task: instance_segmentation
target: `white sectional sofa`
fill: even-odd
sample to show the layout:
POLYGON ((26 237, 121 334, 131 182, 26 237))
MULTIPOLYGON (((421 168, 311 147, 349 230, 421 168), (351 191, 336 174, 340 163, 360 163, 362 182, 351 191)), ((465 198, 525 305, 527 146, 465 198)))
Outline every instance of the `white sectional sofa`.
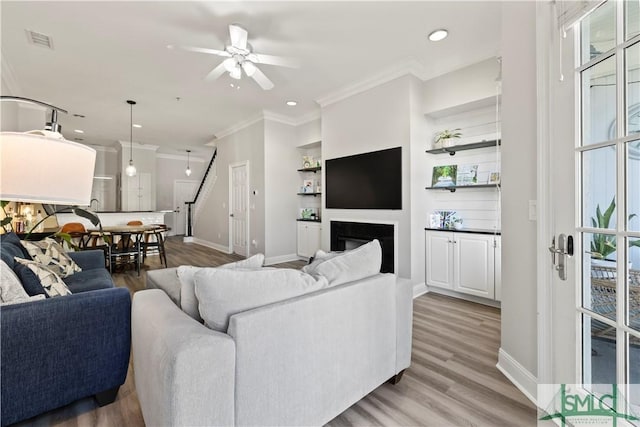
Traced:
POLYGON ((226 331, 212 330, 181 310, 184 291, 174 269, 148 271, 147 288, 158 288, 137 292, 134 296, 132 314, 132 341, 136 388, 145 421, 149 426, 224 425, 270 425, 323 425, 386 381, 402 373, 410 365, 412 322, 412 290, 410 284, 399 284, 392 274, 374 274, 361 279, 331 286, 279 301, 231 314, 226 331))

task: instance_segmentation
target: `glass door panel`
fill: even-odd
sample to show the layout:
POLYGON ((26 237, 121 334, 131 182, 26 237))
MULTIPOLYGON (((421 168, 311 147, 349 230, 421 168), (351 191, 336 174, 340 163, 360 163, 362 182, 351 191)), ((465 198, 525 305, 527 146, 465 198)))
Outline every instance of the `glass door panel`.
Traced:
POLYGON ((627 123, 626 130, 626 135, 630 135, 640 133, 640 42, 633 44, 625 50, 626 78, 627 83, 626 98, 627 123))
POLYGON ((615 2, 610 1, 599 7, 582 21, 581 30, 581 63, 585 64, 599 55, 608 51, 615 47, 615 25, 616 21, 615 10, 615 2))
POLYGON ((616 192, 616 150, 614 146, 609 146, 601 148, 582 152, 582 169, 583 173, 582 186, 583 216, 582 226, 603 229, 616 229, 616 202, 615 198, 616 192))
POLYGON ((615 137, 616 103, 616 70, 615 55, 583 71, 581 76, 582 86, 582 145, 584 146, 609 140, 615 137))

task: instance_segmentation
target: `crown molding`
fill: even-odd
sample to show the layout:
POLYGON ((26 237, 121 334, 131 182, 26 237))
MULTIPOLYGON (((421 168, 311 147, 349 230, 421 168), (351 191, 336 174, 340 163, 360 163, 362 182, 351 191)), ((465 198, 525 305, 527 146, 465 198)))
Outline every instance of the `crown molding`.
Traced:
POLYGON ((0 67, 1 77, 5 84, 9 92, 9 93, 3 95, 10 95, 17 96, 22 93, 20 85, 15 77, 15 73, 3 53, 0 52, 0 67))
POLYGON ((139 149, 153 151, 158 151, 156 150, 160 147, 157 145, 147 144, 143 144, 135 142, 130 143, 129 141, 118 141, 119 144, 124 148, 129 148, 132 144, 134 149, 139 149))
POLYGON ((321 119, 321 114, 320 110, 316 110, 304 115, 300 116, 297 120, 296 124, 297 126, 308 123, 312 121, 319 120, 321 119))
POLYGON ((235 133, 252 125, 264 119, 263 113, 261 112, 249 118, 237 123, 219 132, 216 132, 214 140, 205 145, 211 145, 214 141, 225 137, 235 133))
POLYGON ((352 96, 363 92, 406 75, 412 75, 424 81, 425 76, 425 70, 421 63, 414 59, 410 59, 404 62, 386 69, 359 82, 345 86, 320 98, 315 100, 322 108, 352 96))
POLYGON ((97 151, 112 153, 117 153, 118 151, 115 147, 105 146, 89 144, 84 144, 96 150, 97 151))
POLYGON ((284 124, 291 126, 296 126, 297 122, 289 116, 277 113, 267 110, 263 110, 263 116, 264 120, 268 120, 284 124))
POLYGON ((184 161, 186 162, 188 160, 192 162, 204 163, 207 161, 206 160, 200 157, 194 156, 189 156, 189 158, 185 155, 159 153, 158 153, 157 153, 156 157, 161 159, 174 160, 184 161))

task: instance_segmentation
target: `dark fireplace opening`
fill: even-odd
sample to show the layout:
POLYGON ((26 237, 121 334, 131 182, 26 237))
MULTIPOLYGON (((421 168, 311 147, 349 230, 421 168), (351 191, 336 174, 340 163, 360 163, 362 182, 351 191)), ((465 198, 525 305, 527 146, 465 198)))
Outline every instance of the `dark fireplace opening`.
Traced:
POLYGON ((367 223, 353 222, 331 221, 330 231, 331 237, 331 251, 341 251, 353 249, 375 239, 379 240, 382 250, 382 258, 381 273, 394 273, 394 226, 390 224, 367 223))

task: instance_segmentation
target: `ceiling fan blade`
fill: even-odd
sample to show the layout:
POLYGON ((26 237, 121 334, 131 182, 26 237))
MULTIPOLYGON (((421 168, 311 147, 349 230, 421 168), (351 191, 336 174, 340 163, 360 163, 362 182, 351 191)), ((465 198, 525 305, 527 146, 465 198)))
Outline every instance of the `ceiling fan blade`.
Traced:
POLYGON ((293 59, 278 56, 252 53, 249 55, 249 59, 254 62, 271 65, 282 66, 292 68, 299 68, 300 66, 299 62, 293 59))
POLYGON ((214 80, 218 78, 227 71, 226 70, 224 63, 221 63, 210 72, 205 78, 205 80, 210 81, 214 80))
POLYGON ((214 49, 194 47, 188 46, 182 46, 168 45, 167 48, 172 49, 178 49, 187 51, 200 53, 211 54, 225 57, 229 57, 232 55, 228 53, 229 52, 214 49))
POLYGON ((248 49, 247 48, 248 31, 236 24, 230 24, 229 27, 230 37, 232 46, 244 50, 248 49))
POLYGON ((268 78, 266 76, 260 69, 256 67, 251 77, 260 85, 262 89, 267 90, 273 89, 274 85, 272 81, 268 78))

